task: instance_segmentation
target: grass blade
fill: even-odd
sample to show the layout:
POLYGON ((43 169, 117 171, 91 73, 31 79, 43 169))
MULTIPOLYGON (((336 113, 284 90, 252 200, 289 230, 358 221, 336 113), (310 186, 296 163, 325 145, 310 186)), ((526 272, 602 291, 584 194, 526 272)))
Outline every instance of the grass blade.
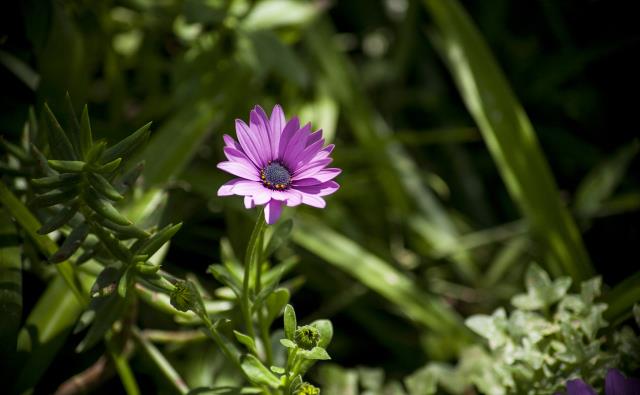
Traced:
POLYGON ((423 0, 438 29, 438 47, 452 74, 467 107, 476 122, 501 173, 503 179, 512 197, 530 223, 533 231, 549 251, 547 262, 555 276, 566 272, 577 280, 584 280, 593 274, 593 269, 574 221, 561 201, 553 176, 539 145, 531 123, 515 96, 480 33, 458 1, 423 0))

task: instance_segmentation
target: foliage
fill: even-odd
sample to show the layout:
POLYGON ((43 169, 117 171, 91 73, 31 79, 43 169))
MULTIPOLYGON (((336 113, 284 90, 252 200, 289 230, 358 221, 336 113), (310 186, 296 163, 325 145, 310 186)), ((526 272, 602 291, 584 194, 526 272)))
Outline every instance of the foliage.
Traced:
POLYGON ((610 363, 633 376, 634 365, 621 355, 631 354, 637 338, 626 326, 640 297, 640 273, 628 260, 636 252, 640 193, 635 105, 612 88, 632 88, 638 66, 631 31, 637 25, 631 5, 589 1, 577 10, 567 2, 385 0, 317 1, 290 0, 28 1, 8 3, 0 17, 0 79, 4 88, 0 103, 0 315, 10 318, 0 324, 1 376, 9 392, 58 393, 257 393, 292 392, 414 394, 511 389, 551 388, 574 372, 575 363, 565 361, 555 377, 547 377, 548 365, 593 354, 601 364, 581 375, 599 387, 600 369, 610 363), (239 200, 216 198, 215 191, 229 178, 213 166, 222 159, 223 134, 256 103, 268 109, 277 103, 323 130, 328 142, 336 143, 335 164, 342 169, 339 192, 331 196, 326 209, 287 208, 277 226, 252 228, 257 213, 246 211, 239 200), (602 295, 586 303, 579 286, 596 273, 602 277, 602 295), (537 342, 521 331, 535 322, 554 331, 532 330, 537 342), (489 326, 496 336, 474 333, 474 322, 489 326), (550 346, 566 340, 578 355, 550 346), (546 274, 527 265, 540 261, 546 274), (541 380, 532 384, 519 372, 541 380), (295 338, 299 326, 307 336, 295 338), (518 357, 512 368, 503 362, 518 357), (492 362, 498 370, 483 370, 492 362))

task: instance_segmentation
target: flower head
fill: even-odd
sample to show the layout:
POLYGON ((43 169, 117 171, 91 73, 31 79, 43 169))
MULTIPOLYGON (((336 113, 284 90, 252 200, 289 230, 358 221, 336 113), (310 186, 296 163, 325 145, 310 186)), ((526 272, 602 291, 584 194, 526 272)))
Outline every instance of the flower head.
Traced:
POLYGON ((296 344, 303 349, 310 350, 317 346, 319 341, 320 337, 319 331, 314 327, 309 325, 305 325, 297 328, 294 334, 294 339, 296 344))
POLYGON ((310 383, 305 382, 299 386, 297 390, 296 389, 295 395, 319 395, 320 393, 320 389, 310 384, 310 383))
POLYGON ((243 195, 246 209, 258 205, 265 205, 265 219, 268 224, 274 224, 280 216, 283 205, 294 206, 305 204, 323 209, 326 203, 323 197, 336 191, 340 185, 332 180, 342 171, 337 168, 326 168, 332 160, 329 156, 334 147, 332 144, 325 147, 321 129, 312 133, 310 123, 301 127, 298 118, 294 117, 287 122, 281 107, 276 104, 269 118, 260 106, 256 106, 251 112, 249 125, 238 119, 236 125, 237 142, 229 135, 224 136, 225 145, 224 152, 228 160, 218 164, 218 168, 238 177, 221 186, 217 196, 243 195))
MULTIPOLYGON (((640 394, 640 380, 635 378, 625 378, 623 374, 617 369, 609 369, 605 378, 605 395, 635 395, 640 394)), ((596 392, 590 386, 580 379, 573 379, 566 382, 567 395, 596 395, 596 392)))

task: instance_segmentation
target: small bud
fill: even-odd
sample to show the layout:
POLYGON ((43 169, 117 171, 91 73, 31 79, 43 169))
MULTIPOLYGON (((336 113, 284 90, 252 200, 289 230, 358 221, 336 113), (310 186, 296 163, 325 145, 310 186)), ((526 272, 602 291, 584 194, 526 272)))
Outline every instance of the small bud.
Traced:
POLYGON ((295 395, 319 395, 320 393, 320 389, 306 382, 305 382, 296 390, 295 395))
POLYGON ((177 310, 185 312, 190 310, 199 315, 204 313, 205 311, 203 302, 199 293, 192 282, 188 281, 178 281, 170 295, 170 302, 177 310))
POLYGON ((306 350, 310 350, 317 346, 319 339, 320 335, 318 330, 314 327, 309 325, 305 325, 296 329, 294 336, 295 343, 301 348, 306 350))

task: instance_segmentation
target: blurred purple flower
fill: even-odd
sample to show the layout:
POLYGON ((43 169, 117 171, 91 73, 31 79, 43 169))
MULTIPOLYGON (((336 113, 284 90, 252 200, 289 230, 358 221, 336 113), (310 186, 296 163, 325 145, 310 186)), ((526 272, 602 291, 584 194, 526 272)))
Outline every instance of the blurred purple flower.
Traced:
MULTIPOLYGON (((635 378, 625 378, 619 370, 615 369, 610 369, 605 378, 605 395, 640 395, 640 380, 635 378)), ((583 381, 579 379, 573 379, 575 380, 570 380, 566 383, 567 395, 596 395, 595 391, 583 381)))
POLYGON ((218 191, 218 196, 243 195, 246 209, 258 205, 265 205, 265 219, 268 224, 274 224, 280 216, 283 205, 294 206, 305 204, 323 209, 327 203, 322 197, 333 193, 339 188, 339 184, 332 180, 342 171, 337 168, 325 168, 332 160, 329 156, 335 146, 332 144, 325 147, 321 129, 312 133, 310 124, 301 127, 298 118, 294 117, 287 122, 281 106, 276 104, 269 118, 261 107, 257 106, 251 111, 249 126, 242 120, 236 119, 236 131, 238 142, 228 135, 224 135, 225 146, 224 153, 228 160, 217 164, 218 168, 238 177, 221 186, 218 191))

